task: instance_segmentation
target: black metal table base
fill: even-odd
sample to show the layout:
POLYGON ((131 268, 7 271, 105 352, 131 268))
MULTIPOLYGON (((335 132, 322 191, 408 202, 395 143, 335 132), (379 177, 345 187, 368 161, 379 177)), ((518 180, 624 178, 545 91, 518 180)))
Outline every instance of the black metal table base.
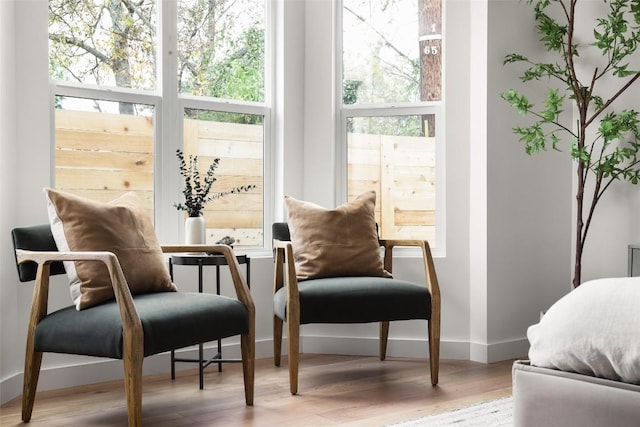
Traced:
POLYGON ((209 359, 205 359, 203 345, 199 344, 199 359, 187 358, 179 358, 175 357, 175 351, 171 351, 171 380, 175 379, 175 362, 188 363, 199 363, 199 387, 202 391, 204 387, 204 369, 213 364, 218 364, 218 372, 222 372, 222 363, 241 363, 243 359, 223 359, 220 351, 215 355, 209 359))
MULTIPOLYGON (((182 255, 174 255, 169 258, 169 267, 170 275, 173 281, 173 265, 198 266, 198 292, 203 292, 203 266, 215 266, 216 272, 216 294, 220 295, 220 266, 227 265, 226 260, 223 255, 199 254, 186 254, 182 255)), ((221 340, 217 340, 217 354, 209 359, 204 359, 204 348, 203 344, 198 344, 198 359, 186 358, 175 358, 175 351, 171 350, 171 379, 175 380, 175 362, 199 363, 199 386, 202 391, 204 384, 204 369, 212 364, 218 364, 218 372, 222 372, 222 363, 237 363, 243 361, 240 359, 226 359, 222 358, 221 340)), ((247 283, 250 287, 250 258, 245 255, 235 255, 239 264, 244 264, 246 269, 246 277, 247 283)))

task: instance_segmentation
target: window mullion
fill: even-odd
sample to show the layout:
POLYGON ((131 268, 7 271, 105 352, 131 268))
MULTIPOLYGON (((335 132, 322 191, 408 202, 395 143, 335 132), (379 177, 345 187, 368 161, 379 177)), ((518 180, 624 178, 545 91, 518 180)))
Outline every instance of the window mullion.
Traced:
POLYGON ((170 0, 160 0, 158 6, 159 19, 158 58, 158 79, 162 102, 156 116, 156 150, 155 211, 157 216, 158 232, 163 240, 172 241, 181 241, 178 236, 181 231, 182 217, 176 210, 166 208, 172 205, 173 201, 180 200, 180 185, 177 172, 176 158, 172 154, 181 146, 182 134, 181 106, 178 101, 177 66, 177 2, 170 0))

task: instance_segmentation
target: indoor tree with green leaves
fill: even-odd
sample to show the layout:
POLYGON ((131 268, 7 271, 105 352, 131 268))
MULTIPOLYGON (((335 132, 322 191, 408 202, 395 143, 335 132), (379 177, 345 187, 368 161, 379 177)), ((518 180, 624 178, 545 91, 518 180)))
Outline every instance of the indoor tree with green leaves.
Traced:
POLYGON ((614 104, 640 77, 640 71, 631 68, 630 63, 640 43, 640 0, 602 0, 602 3, 590 2, 590 7, 601 7, 607 11, 593 22, 577 17, 578 8, 586 2, 577 0, 527 0, 527 4, 533 4, 537 30, 546 49, 556 60, 547 62, 539 62, 517 53, 506 55, 504 64, 522 63, 527 67, 520 78, 524 83, 545 78, 558 84, 558 88, 549 88, 542 108, 535 107, 526 95, 512 88, 501 94, 520 114, 534 119, 528 126, 517 126, 513 128, 529 155, 551 148, 562 152, 561 143, 570 143, 569 152, 576 165, 576 203, 575 258, 573 287, 581 285, 582 255, 587 235, 597 206, 606 190, 616 181, 627 181, 636 185, 640 180, 640 137, 638 112, 632 109, 613 110, 614 104), (590 46, 577 42, 578 29, 581 36, 591 31, 593 36, 591 45, 599 54, 579 56, 590 46), (559 118, 568 103, 577 116, 574 127, 563 124, 559 118), (600 63, 593 63, 596 57, 601 59, 600 63))

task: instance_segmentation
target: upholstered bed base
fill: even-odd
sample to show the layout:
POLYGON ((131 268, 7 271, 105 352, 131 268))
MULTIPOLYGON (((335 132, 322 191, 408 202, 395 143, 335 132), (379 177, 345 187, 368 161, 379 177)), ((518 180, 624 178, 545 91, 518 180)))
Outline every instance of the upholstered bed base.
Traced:
POLYGON ((528 361, 516 361, 513 366, 514 427, 552 426, 573 427, 640 427, 640 386, 551 369, 531 366, 528 361))

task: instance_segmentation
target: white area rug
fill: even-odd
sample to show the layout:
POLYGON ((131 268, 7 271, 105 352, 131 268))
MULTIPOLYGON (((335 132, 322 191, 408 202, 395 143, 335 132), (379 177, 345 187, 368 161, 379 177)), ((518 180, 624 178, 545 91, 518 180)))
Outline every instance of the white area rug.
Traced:
POLYGON ((392 425, 391 427, 417 427, 421 426, 434 427, 448 426, 465 427, 480 427, 484 426, 497 427, 511 427, 513 424, 513 402, 511 397, 507 397, 477 404, 463 408, 449 411, 444 413, 432 415, 392 425))

